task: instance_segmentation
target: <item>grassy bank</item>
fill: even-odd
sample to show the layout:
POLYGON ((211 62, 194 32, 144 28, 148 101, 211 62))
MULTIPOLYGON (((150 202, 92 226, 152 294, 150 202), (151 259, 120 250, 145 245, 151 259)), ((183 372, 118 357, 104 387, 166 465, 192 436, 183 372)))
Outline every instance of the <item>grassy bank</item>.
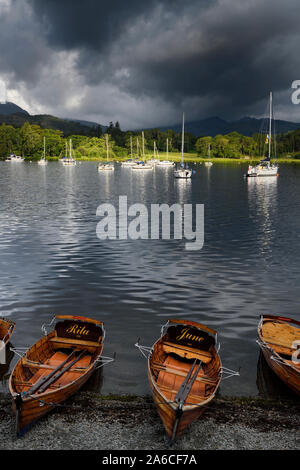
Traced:
MULTIPOLYGON (((210 160, 214 163, 231 164, 255 164, 260 161, 260 157, 252 157, 246 158, 241 156, 240 158, 211 158, 210 160)), ((186 153, 184 156, 184 161, 190 163, 203 163, 209 160, 208 158, 198 157, 196 153, 186 153)), ((106 161, 106 156, 105 158, 97 157, 78 157, 77 160, 82 162, 87 161, 101 162, 106 161)), ((290 164, 300 164, 300 159, 288 158, 278 158, 278 163, 281 164, 285 163, 290 164)), ((181 161, 181 153, 169 153, 169 160, 176 162, 176 163, 181 161)), ((128 160, 131 156, 124 157, 122 158, 116 155, 110 157, 110 161, 120 162, 128 160)), ((145 161, 153 158, 153 154, 145 154, 145 161)), ((57 161, 60 159, 57 157, 49 157, 48 160, 51 161, 57 161)), ((165 154, 160 154, 159 159, 163 160, 167 159, 165 154)))

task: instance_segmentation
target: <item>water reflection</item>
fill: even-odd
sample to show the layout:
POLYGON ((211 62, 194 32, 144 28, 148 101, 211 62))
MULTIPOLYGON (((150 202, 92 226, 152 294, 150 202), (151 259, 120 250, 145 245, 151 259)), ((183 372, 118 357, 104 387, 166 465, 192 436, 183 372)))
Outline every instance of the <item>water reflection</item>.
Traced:
POLYGON ((258 177, 256 178, 247 178, 248 190, 249 216, 255 220, 255 223, 260 225, 257 235, 258 235, 258 245, 261 256, 271 255, 272 250, 271 245, 272 240, 276 237, 276 231, 275 227, 277 207, 278 177, 258 177))

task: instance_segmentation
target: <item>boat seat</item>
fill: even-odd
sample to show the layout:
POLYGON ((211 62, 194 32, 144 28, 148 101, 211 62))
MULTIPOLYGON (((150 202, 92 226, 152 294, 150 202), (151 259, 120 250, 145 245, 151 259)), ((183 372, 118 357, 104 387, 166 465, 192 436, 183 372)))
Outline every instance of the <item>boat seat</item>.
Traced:
POLYGON ((84 348, 86 349, 90 347, 100 348, 101 344, 102 343, 91 341, 74 339, 56 336, 50 338, 49 342, 63 345, 82 346, 86 347, 84 348))
MULTIPOLYGON (((78 378, 78 372, 82 373, 85 369, 89 367, 92 357, 91 355, 86 355, 83 357, 67 371, 53 384, 48 388, 57 388, 66 384, 78 378)), ((22 390, 25 391, 33 385, 41 378, 46 376, 50 373, 49 368, 39 366, 37 371, 33 375, 30 380, 27 384, 22 384, 22 390)), ((54 369, 60 364, 67 358, 67 354, 57 351, 45 362, 44 366, 51 366, 50 369, 54 369)), ((28 367, 32 367, 31 361, 29 360, 28 367)), ((17 386, 21 386, 21 385, 16 383, 17 386)))
POLYGON ((210 362, 211 361, 213 356, 212 356, 211 352, 207 351, 199 350, 190 347, 168 342, 164 342, 162 348, 163 346, 163 351, 167 353, 168 354, 173 353, 181 357, 188 359, 198 359, 202 361, 202 362, 206 364, 210 362))
MULTIPOLYGON (((171 368, 164 364, 154 363, 152 363, 153 370, 154 369, 160 371, 164 371, 171 374, 177 375, 182 377, 186 377, 187 373, 187 370, 181 367, 176 367, 176 365, 172 364, 171 368)), ((205 376, 201 376, 196 378, 196 381, 202 382, 206 384, 212 385, 216 385, 217 381, 205 376)))
POLYGON ((296 349, 291 347, 294 341, 300 341, 300 329, 289 324, 271 321, 267 321, 262 325, 261 334, 264 341, 278 347, 275 349, 279 352, 291 354, 296 349))

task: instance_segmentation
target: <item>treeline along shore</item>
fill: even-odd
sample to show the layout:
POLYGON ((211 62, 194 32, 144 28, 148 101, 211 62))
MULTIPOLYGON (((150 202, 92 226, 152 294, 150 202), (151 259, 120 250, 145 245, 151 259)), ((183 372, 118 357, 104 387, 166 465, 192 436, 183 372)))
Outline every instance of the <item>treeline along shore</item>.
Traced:
MULTIPOLYGON (((23 156, 28 160, 40 160, 44 147, 44 136, 46 143, 46 158, 55 160, 63 157, 68 151, 69 140, 72 139, 73 157, 77 159, 88 160, 99 160, 106 159, 106 137, 100 125, 97 129, 97 137, 95 133, 95 129, 91 129, 91 135, 64 135, 63 131, 47 128, 43 128, 38 125, 26 122, 20 127, 16 127, 2 123, 0 127, 0 160, 4 160, 12 153, 23 156)), ((196 136, 191 133, 185 133, 185 150, 186 160, 195 161, 210 158, 219 161, 257 160, 266 154, 267 143, 265 134, 253 134, 250 138, 235 131, 225 135, 207 136, 196 136)), ((170 158, 175 161, 180 160, 181 142, 181 133, 177 133, 173 130, 162 131, 157 129, 144 130, 144 154, 142 143, 142 131, 122 131, 118 122, 114 124, 112 122, 104 132, 109 135, 109 160, 125 160, 131 156, 151 158, 155 143, 159 157, 164 158, 166 154, 167 140, 170 158)), ((277 135, 276 152, 279 160, 300 162, 300 129, 277 135)))

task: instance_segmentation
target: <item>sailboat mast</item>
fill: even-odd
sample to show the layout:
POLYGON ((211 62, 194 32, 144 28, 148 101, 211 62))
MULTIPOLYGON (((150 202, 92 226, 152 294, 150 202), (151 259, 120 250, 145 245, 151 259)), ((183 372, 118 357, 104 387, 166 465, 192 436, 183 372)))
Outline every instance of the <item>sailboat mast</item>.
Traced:
POLYGON ((70 139, 70 158, 72 158, 72 139, 70 139))
POLYGON ((182 127, 182 138, 181 155, 181 164, 183 165, 184 148, 184 135, 185 127, 184 129, 185 123, 185 117, 183 112, 182 127))
POLYGON ((130 136, 130 142, 131 154, 131 158, 133 158, 133 143, 132 136, 130 136))
POLYGON ((167 137, 167 146, 166 150, 167 156, 167 161, 169 158, 169 140, 167 137))
POLYGON ((271 148, 272 130, 272 92, 270 92, 270 104, 269 127, 269 159, 270 161, 271 153, 271 148))
POLYGON ((46 150, 45 137, 44 135, 44 159, 45 161, 46 150))
POLYGON ((143 159, 144 159, 145 152, 144 137, 144 132, 142 132, 142 145, 143 159))
POLYGON ((108 138, 108 134, 106 134, 106 143, 107 157, 107 162, 109 159, 109 153, 108 138))

